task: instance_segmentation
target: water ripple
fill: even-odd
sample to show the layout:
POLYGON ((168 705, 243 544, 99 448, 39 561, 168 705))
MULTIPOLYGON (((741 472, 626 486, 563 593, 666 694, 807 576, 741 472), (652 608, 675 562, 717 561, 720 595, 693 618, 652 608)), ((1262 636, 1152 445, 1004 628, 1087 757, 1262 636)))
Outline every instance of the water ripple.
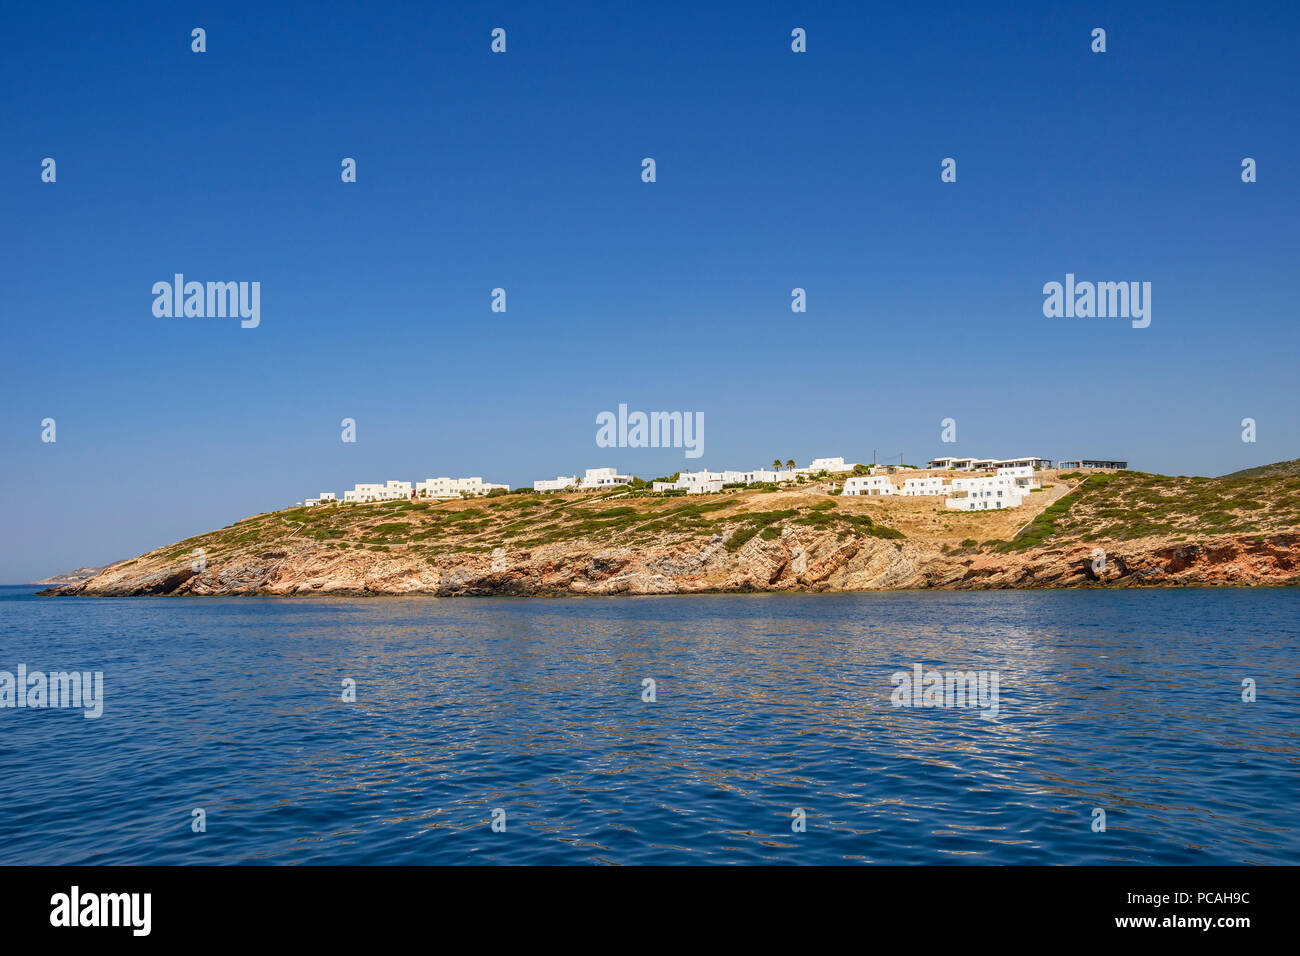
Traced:
POLYGON ((1002 592, 514 600, 36 599, 29 589, 0 589, 0 668, 103 670, 107 696, 103 718, 87 721, 76 711, 0 709, 0 864, 142 863, 909 863, 1297 863, 1297 653, 1300 591, 1002 592), (893 708, 890 675, 917 663, 936 669, 1000 673, 1000 713, 990 720, 971 710, 893 708), (1259 700, 1242 703, 1241 680, 1257 680, 1259 700), (357 681, 357 703, 340 701, 342 679, 357 681), (207 833, 190 831, 195 807, 207 813, 207 833), (658 684, 655 703, 640 700, 646 676, 658 684), (1093 808, 1106 811, 1106 832, 1092 832, 1093 808), (489 826, 496 808, 507 811, 504 834, 489 826), (790 829, 794 809, 806 812, 806 833, 790 829))

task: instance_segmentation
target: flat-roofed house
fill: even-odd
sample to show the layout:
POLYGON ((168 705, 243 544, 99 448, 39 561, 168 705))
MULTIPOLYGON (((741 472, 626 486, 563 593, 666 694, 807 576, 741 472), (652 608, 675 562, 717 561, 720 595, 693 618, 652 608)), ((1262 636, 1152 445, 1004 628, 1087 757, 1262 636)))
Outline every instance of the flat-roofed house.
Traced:
POLYGON ((1063 471, 1084 469, 1099 470, 1128 470, 1128 462, 1119 460, 1077 460, 1069 461, 1063 460, 1058 463, 1058 469, 1063 471))
POLYGON ((618 474, 613 466, 601 468, 586 469, 585 474, 577 488, 582 491, 605 490, 618 486, 631 484, 633 476, 618 474))
POLYGON ((945 500, 945 507, 955 510, 988 510, 1017 507, 1023 502, 1026 493, 1015 484, 1016 477, 1008 475, 995 475, 973 478, 954 478, 951 483, 952 495, 945 500))
POLYGON ((415 496, 422 498, 445 500, 466 496, 475 497, 487 495, 490 491, 498 489, 509 490, 509 485, 488 483, 478 476, 463 478, 454 478, 446 477, 430 478, 415 484, 415 496))
POLYGON ((851 471, 856 467, 856 463, 847 463, 843 457, 830 457, 826 458, 816 458, 812 460, 808 468, 808 473, 813 474, 823 471, 831 473, 837 473, 851 471))
POLYGON ((902 489, 898 493, 904 496, 939 496, 947 493, 949 489, 947 480, 939 476, 925 476, 921 477, 908 478, 904 481, 902 489))
POLYGON ((1009 477, 1013 479, 1017 488, 1026 491, 1041 487, 1041 483, 1034 475, 1034 468, 1030 466, 1017 466, 1013 467, 1001 467, 996 470, 996 475, 1000 477, 1009 477))
POLYGON ((994 466, 998 468, 1009 467, 1025 467, 1041 469, 1050 469, 1052 466, 1052 460, 1048 459, 1029 457, 1021 458, 1005 459, 994 462, 994 466))
POLYGON ((534 480, 533 485, 534 491, 542 493, 559 492, 571 487, 576 487, 579 480, 575 474, 574 476, 559 476, 554 479, 534 480))
POLYGON ((1003 467, 1051 468, 1053 463, 1050 459, 1027 457, 1008 459, 965 458, 953 457, 942 457, 931 460, 927 465, 927 469, 956 471, 993 470, 1003 467))
POLYGON ((680 472, 676 482, 653 482, 652 491, 685 491, 689 494, 716 493, 723 491, 724 477, 725 473, 702 470, 698 472, 680 472))
POLYGON ((843 486, 842 495, 853 496, 884 496, 897 494, 897 489, 889 475, 859 475, 846 478, 843 486))
POLYGON ((354 488, 344 492, 344 502, 349 503, 362 503, 382 500, 385 492, 385 485, 377 483, 356 483, 354 488))

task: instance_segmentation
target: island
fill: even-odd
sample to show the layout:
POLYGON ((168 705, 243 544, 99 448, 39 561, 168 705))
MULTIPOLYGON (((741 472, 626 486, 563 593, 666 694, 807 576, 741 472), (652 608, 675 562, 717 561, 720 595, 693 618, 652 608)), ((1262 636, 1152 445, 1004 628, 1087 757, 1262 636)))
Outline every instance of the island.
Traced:
POLYGON ((689 495, 645 487, 541 494, 530 490, 454 500, 395 500, 361 504, 325 503, 260 514, 101 569, 90 577, 40 592, 58 596, 389 595, 585 595, 922 589, 1289 585, 1300 581, 1300 459, 1215 478, 1159 475, 1130 470, 1098 472, 1041 469, 1019 508, 960 512, 927 497, 848 495, 844 477, 735 487, 689 495))

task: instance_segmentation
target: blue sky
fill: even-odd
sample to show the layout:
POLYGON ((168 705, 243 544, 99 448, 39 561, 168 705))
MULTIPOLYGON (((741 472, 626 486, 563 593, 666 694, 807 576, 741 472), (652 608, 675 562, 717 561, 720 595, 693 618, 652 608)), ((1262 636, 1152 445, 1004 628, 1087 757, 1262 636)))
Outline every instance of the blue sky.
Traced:
POLYGON ((16 6, 0 39, 5 149, 0 151, 3 305, 0 406, 0 582, 115 560, 357 481, 473 475, 517 485, 604 464, 651 478, 689 466, 747 467, 782 458, 898 456, 915 463, 940 454, 1124 457, 1141 470, 1206 475, 1299 455, 1296 286, 1300 85, 1293 46, 1300 24, 1296 4, 890 4, 647 4, 177 4, 16 6), (703 412, 706 454, 692 463, 677 449, 597 449, 595 415, 618 407, 703 412), (1152 282, 1152 323, 1043 317, 1041 286, 1070 272, 1082 280, 1152 282), (261 327, 220 319, 153 317, 151 286, 182 271, 188 279, 261 282, 261 327), (340 182, 341 158, 357 158, 358 182, 340 182), (489 52, 492 28, 507 29, 507 54, 489 52), (790 312, 791 288, 807 289, 808 312, 790 312), (792 28, 807 29, 808 53, 790 52, 792 28), (957 159, 957 183, 940 183, 942 158, 957 159), (507 289, 508 312, 489 311, 492 288, 507 289), (1107 53, 1090 52, 1090 30, 1107 29, 1107 53), (191 28, 207 30, 207 53, 190 52, 191 28), (957 419, 958 442, 939 442, 943 418, 957 419), (1240 182, 1245 156, 1258 161, 1258 183, 1240 182), (1243 417, 1257 419, 1257 443, 1240 441, 1243 417), (357 420, 357 443, 340 441, 342 418, 357 420), (57 183, 39 180, 45 156, 57 160, 57 183), (645 156, 657 160, 657 183, 640 181, 645 156), (40 442, 45 417, 57 420, 57 443, 40 442))

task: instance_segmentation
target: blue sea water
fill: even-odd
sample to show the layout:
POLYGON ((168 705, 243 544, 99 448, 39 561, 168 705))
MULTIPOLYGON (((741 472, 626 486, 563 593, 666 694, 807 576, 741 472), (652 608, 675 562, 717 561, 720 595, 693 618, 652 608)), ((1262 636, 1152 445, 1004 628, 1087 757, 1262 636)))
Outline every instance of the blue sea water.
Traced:
POLYGON ((754 863, 1293 864, 1300 861, 1298 712, 1300 589, 738 595, 551 599, 39 598, 30 587, 0 589, 0 669, 103 671, 104 715, 88 720, 77 710, 0 708, 0 864, 407 864, 754 863), (968 708, 910 708, 891 705, 892 675, 920 663, 928 670, 997 671, 1001 704, 994 720, 968 708), (1244 679, 1256 681, 1258 700, 1242 702, 1244 679), (356 702, 342 701, 343 680, 356 680, 356 702), (795 808, 806 812, 806 832, 791 831, 795 808), (194 808, 206 813, 206 833, 191 829, 194 808), (642 701, 644 678, 656 681, 656 701, 642 701), (504 833, 490 826, 496 808, 506 811, 504 833), (1092 828, 1097 808, 1106 812, 1104 833, 1092 828))

